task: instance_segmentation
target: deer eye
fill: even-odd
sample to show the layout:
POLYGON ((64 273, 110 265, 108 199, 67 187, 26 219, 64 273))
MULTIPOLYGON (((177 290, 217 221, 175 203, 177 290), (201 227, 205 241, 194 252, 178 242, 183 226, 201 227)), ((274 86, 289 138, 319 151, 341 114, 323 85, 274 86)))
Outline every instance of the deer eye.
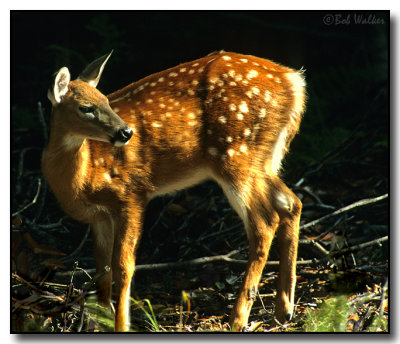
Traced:
POLYGON ((95 111, 95 107, 93 106, 80 106, 79 109, 81 112, 87 114, 96 112, 95 111))

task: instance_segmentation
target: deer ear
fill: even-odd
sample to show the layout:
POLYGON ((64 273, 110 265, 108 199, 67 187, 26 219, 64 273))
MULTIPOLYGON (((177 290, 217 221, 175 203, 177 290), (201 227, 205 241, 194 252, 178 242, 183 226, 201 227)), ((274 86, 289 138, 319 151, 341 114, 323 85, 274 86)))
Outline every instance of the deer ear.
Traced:
POLYGON ((62 67, 57 73, 55 77, 54 84, 53 88, 49 90, 47 95, 53 106, 56 104, 60 103, 63 96, 67 93, 68 89, 68 85, 70 81, 70 75, 69 71, 67 67, 62 67))
POLYGON ((112 51, 107 55, 105 55, 97 59, 88 65, 84 70, 79 76, 78 79, 86 82, 90 84, 91 86, 96 87, 99 81, 103 71, 104 67, 107 62, 113 51, 112 51))

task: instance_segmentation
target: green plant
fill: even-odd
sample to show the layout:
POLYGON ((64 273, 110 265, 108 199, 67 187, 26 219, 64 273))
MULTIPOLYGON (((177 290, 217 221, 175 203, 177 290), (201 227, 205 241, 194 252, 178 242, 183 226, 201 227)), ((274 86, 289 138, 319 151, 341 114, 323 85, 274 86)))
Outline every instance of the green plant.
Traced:
POLYGON ((131 297, 131 301, 142 310, 148 319, 149 322, 151 326, 151 330, 155 332, 160 332, 160 327, 159 329, 158 323, 155 316, 153 309, 149 300, 148 299, 144 299, 143 302, 136 301, 135 299, 131 297), (150 311, 150 313, 147 311, 143 305, 143 303, 146 303, 150 311))
POLYGON ((85 310, 87 321, 92 321, 95 325, 96 330, 103 332, 112 332, 114 329, 114 315, 110 307, 104 307, 98 304, 96 296, 91 296, 86 299, 85 304, 85 310))
POLYGON ((387 304, 387 298, 384 290, 381 296, 375 292, 368 292, 356 297, 350 297, 346 294, 335 296, 325 299, 321 306, 315 310, 307 310, 305 313, 305 319, 303 329, 306 332, 346 332, 355 331, 380 332, 388 330, 388 320, 386 315, 384 315, 384 311, 387 304), (373 303, 380 300, 380 306, 373 303))
POLYGON ((318 310, 307 310, 305 314, 306 316, 304 328, 304 332, 346 332, 346 327, 348 310, 347 303, 347 295, 340 295, 340 296, 327 299, 325 301, 318 310))

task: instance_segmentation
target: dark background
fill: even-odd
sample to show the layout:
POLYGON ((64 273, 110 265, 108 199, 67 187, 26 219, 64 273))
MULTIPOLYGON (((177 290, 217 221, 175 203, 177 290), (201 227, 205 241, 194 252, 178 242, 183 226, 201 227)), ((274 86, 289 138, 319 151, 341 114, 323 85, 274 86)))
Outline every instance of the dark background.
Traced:
MULTIPOLYGON (((325 203, 336 209, 361 199, 386 194, 389 189, 389 36, 390 20, 388 11, 82 11, 12 11, 11 16, 11 203, 14 214, 34 199, 40 175, 40 154, 45 144, 51 107, 46 95, 53 73, 65 65, 69 68, 74 79, 88 63, 114 49, 98 87, 105 95, 148 75, 221 49, 266 58, 296 69, 304 68, 307 84, 308 102, 300 132, 295 138, 285 160, 283 177, 290 187, 302 179, 301 187, 310 190, 325 203), (38 101, 42 105, 46 126, 39 119, 38 101)), ((225 253, 246 245, 246 236, 233 212, 227 217, 228 204, 215 184, 206 183, 186 193, 154 199, 149 206, 144 232, 138 255, 138 263, 168 262, 225 253), (220 224, 225 236, 217 236, 211 223, 220 224), (172 203, 182 206, 173 212, 164 211, 172 203), (224 230, 232 224, 235 230, 224 230)), ((37 203, 13 217, 13 228, 31 233, 38 243, 45 243, 68 253, 74 251, 81 241, 86 226, 70 220, 63 221, 65 232, 50 231, 39 226, 57 223, 64 215, 43 182, 37 203)), ((356 243, 368 241, 388 233, 389 208, 387 201, 370 208, 360 208, 355 215, 344 219, 334 232, 356 243)), ((91 242, 89 238, 79 258, 81 266, 92 269, 91 242)), ((304 207, 302 224, 327 213, 311 211, 306 205, 313 205, 307 197, 302 197, 304 207)), ((361 252, 366 260, 387 261, 387 245, 377 255, 361 252)), ((323 226, 300 234, 316 236, 327 229, 323 226)), ((66 268, 72 269, 72 261, 66 268)), ((301 258, 305 251, 300 248, 301 258)))

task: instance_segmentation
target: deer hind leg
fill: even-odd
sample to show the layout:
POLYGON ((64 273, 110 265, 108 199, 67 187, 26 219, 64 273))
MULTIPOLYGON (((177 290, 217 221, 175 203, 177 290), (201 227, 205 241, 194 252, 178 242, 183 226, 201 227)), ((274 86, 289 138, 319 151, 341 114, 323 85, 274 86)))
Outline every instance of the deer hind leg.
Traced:
POLYGON ((234 208, 244 222, 249 244, 248 264, 244 279, 230 318, 231 331, 240 331, 246 326, 252 305, 257 295, 258 285, 266 262, 273 237, 279 223, 279 217, 268 199, 265 198, 263 187, 257 189, 257 185, 267 186, 265 182, 261 181, 262 182, 248 183, 245 188, 247 192, 237 191, 232 187, 221 185, 224 191, 233 208, 234 208))
POLYGON ((278 285, 276 298, 275 313, 275 317, 280 323, 284 323, 292 318, 294 305, 294 295, 296 280, 296 267, 300 220, 302 204, 298 198, 280 179, 276 177, 273 182, 275 189, 273 193, 274 204, 279 214, 280 220, 279 226, 277 232, 277 236, 279 244, 280 259, 278 285))
MULTIPOLYGON (((109 266, 111 269, 112 263, 112 259, 114 236, 114 228, 112 219, 108 216, 107 216, 91 225, 94 242, 94 254, 97 272, 103 270, 105 266, 109 266)), ((99 303, 105 306, 110 306, 112 287, 112 272, 110 271, 100 278, 97 283, 97 294, 99 303)))
POLYGON ((112 265, 113 271, 113 277, 115 285, 116 298, 117 302, 116 306, 115 327, 115 331, 120 332, 128 331, 130 326, 130 314, 129 310, 130 304, 130 288, 135 266, 135 252, 139 242, 141 232, 142 218, 145 208, 135 205, 128 210, 123 212, 119 218, 115 231, 114 248, 112 265))

